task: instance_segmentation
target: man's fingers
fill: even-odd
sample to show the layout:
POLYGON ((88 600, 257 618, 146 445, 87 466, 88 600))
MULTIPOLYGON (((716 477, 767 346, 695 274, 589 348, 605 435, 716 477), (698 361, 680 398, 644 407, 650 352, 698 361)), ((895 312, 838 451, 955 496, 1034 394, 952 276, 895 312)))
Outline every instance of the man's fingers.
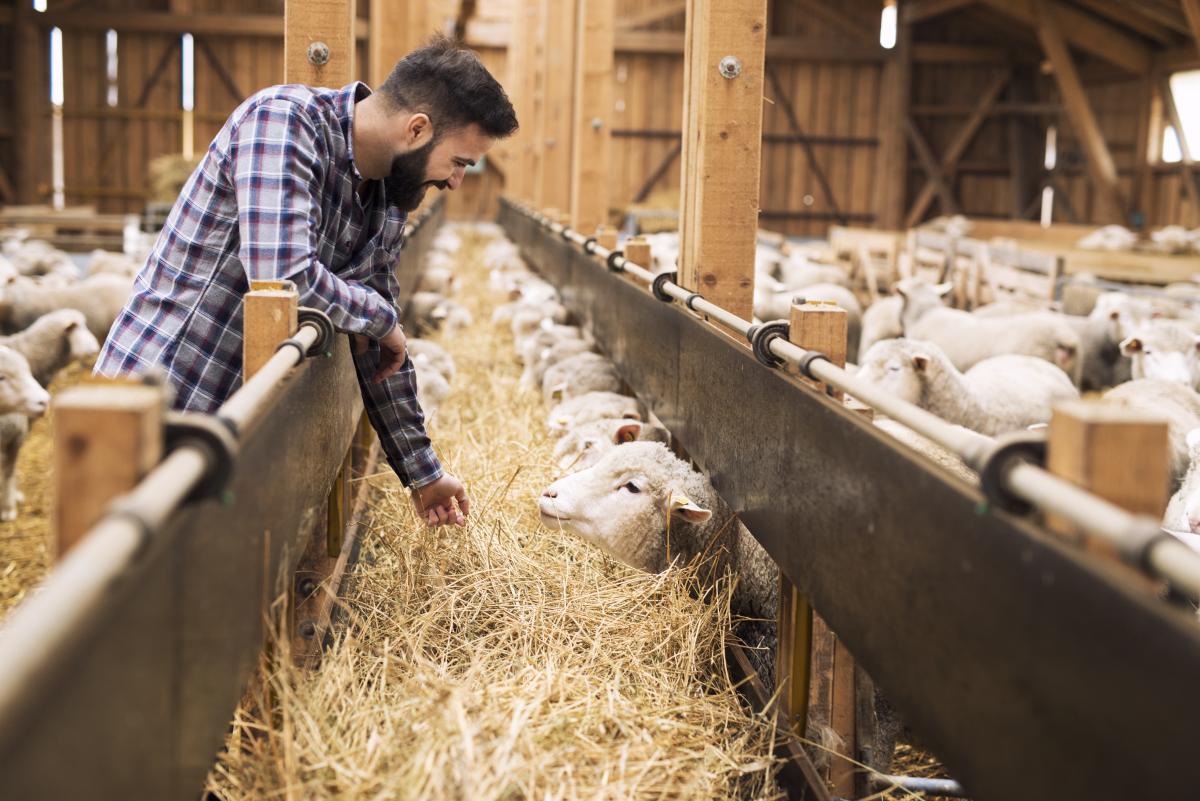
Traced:
POLYGON ((464 488, 459 490, 456 494, 455 498, 461 511, 461 517, 466 518, 469 514, 469 509, 470 503, 469 498, 464 488))
POLYGON ((435 508, 438 522, 441 526, 448 522, 449 518, 446 506, 439 503, 435 508))

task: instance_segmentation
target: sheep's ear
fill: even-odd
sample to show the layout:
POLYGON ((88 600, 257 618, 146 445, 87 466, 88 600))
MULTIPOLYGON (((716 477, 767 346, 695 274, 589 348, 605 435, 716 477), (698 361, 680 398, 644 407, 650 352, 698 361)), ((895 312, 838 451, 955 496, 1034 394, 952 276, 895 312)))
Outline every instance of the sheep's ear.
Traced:
POLYGON ((565 381, 550 388, 550 395, 553 400, 562 400, 568 385, 565 381))
POLYGON ((929 362, 930 358, 928 355, 921 353, 916 353, 912 355, 912 363, 916 371, 920 372, 924 372, 929 362))
POLYGON ((906 300, 909 296, 907 288, 903 281, 902 281, 894 286, 894 291, 896 295, 906 300))
POLYGON ((1194 428, 1187 433, 1186 438, 1186 442, 1189 452, 1190 453, 1195 454, 1200 448, 1200 428, 1194 428))
POLYGON ((553 424, 561 426, 565 426, 569 425, 571 421, 569 417, 561 416, 554 419, 553 424))
POLYGON ((630 412, 623 415, 622 419, 638 420, 639 421, 642 419, 640 413, 636 412, 630 412))
POLYGON ((1130 337, 1120 343, 1121 354, 1127 356, 1143 351, 1143 343, 1138 337, 1130 337))
POLYGON ((692 523, 704 523, 712 516, 712 512, 697 505, 691 499, 679 492, 671 492, 669 507, 670 514, 692 523))
POLYGON ((448 315, 448 310, 444 307, 440 306, 433 309, 431 313, 431 318, 436 320, 439 319, 445 319, 448 315))
MULTIPOLYGON (((73 320, 68 323, 65 327, 64 332, 71 332, 77 329, 80 325, 78 321, 73 320)), ((1198 347, 1200 347, 1200 340, 1198 340, 1198 347)))
POLYGON ((953 288, 953 282, 948 281, 934 286, 933 288, 937 295, 944 298, 953 288))
POLYGON ((632 422, 621 425, 615 433, 613 438, 614 444, 622 444, 638 440, 642 427, 640 422, 632 422))
POLYGON ((1109 316, 1110 320, 1114 321, 1118 321, 1120 317, 1120 311, 1115 309, 1109 312, 1109 316))

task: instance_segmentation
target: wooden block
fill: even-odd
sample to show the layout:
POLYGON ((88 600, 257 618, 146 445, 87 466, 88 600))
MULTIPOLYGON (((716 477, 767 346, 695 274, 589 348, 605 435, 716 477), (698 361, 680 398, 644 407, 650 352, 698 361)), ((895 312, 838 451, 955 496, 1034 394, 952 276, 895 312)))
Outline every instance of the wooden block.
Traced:
MULTIPOLYGON (((1161 518, 1166 508, 1170 473, 1167 421, 1141 412, 1097 401, 1074 401, 1055 406, 1051 420, 1048 443, 1047 470, 1131 512, 1161 518)), ((1047 515, 1047 526, 1053 530, 1072 536, 1083 536, 1068 521, 1047 515)), ((1097 550, 1107 550, 1107 546, 1096 543, 1097 550)))
POLYGON ((243 380, 247 380, 273 356, 281 342, 289 338, 298 328, 298 294, 293 285, 288 289, 289 282, 253 282, 251 290, 244 298, 243 380))
MULTIPOLYGON (((843 368, 846 363, 848 327, 848 313, 835 304, 816 300, 800 304, 793 304, 790 317, 790 341, 800 347, 825 354, 833 364, 843 368)), ((804 379, 817 389, 826 389, 823 383, 804 379)), ((843 394, 839 391, 833 391, 831 395, 841 401, 843 394)))
POLYGON ((648 270, 652 270, 652 257, 650 245, 643 236, 634 236, 629 238, 626 242, 623 250, 626 260, 643 267, 648 270))
POLYGON ((113 498, 134 488, 162 458, 165 399, 162 388, 140 384, 111 381, 103 384, 78 386, 65 390, 54 397, 52 404, 54 427, 54 488, 53 525, 59 559, 95 524, 113 498))
POLYGON ((341 87, 355 78, 355 3, 351 0, 306 0, 302 2, 285 3, 284 60, 284 82, 320 86, 341 87), (324 44, 328 59, 322 66, 310 60, 310 46, 317 43, 324 44))
POLYGON ((597 227, 596 232, 596 239, 599 246, 610 251, 617 249, 618 237, 617 230, 609 226, 602 225, 597 227))

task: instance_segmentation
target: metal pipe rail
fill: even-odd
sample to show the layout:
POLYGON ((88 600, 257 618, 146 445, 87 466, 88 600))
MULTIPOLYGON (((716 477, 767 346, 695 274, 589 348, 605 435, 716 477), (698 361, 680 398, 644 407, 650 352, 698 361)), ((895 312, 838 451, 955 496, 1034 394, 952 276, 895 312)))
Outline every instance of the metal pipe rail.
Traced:
MULTIPOLYGON (((1161 529, 1160 522, 1143 515, 1135 515, 1056 476, 1028 461, 1017 457, 1000 465, 995 477, 1001 489, 1039 509, 1064 518, 1083 531, 1110 544, 1126 563, 1170 584, 1174 590, 1192 599, 1200 599, 1200 554, 1161 529)), ((833 363, 778 336, 766 343, 771 354, 800 369, 806 375, 846 393, 954 453, 978 473, 987 469, 1001 443, 995 439, 951 424, 918 407, 890 395, 833 363)), ((749 338, 756 326, 673 281, 666 279, 604 248, 591 239, 526 208, 521 210, 556 234, 609 263, 610 269, 630 274, 647 283, 660 287, 663 293, 749 338)))
MULTIPOLYGON (((132 491, 114 500, 106 513, 50 573, 39 592, 17 608, 0 631, 0 695, 0 743, 17 735, 30 710, 27 704, 41 695, 41 683, 53 675, 47 668, 65 644, 80 641, 103 606, 103 597, 121 586, 122 578, 136 562, 156 546, 156 535, 182 506, 210 469, 208 452, 198 445, 185 443, 167 455, 132 491)), ((303 360, 300 349, 284 346, 218 410, 218 416, 234 425, 237 432, 245 431, 267 411, 290 371, 303 360)), ((322 333, 317 324, 303 322, 292 339, 306 351, 317 342, 322 333)))

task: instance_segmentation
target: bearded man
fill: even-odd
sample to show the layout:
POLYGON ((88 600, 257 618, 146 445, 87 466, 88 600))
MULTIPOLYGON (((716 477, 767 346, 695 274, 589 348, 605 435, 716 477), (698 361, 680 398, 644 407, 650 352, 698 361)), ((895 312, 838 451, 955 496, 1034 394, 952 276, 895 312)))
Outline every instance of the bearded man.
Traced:
POLYGON ((418 510, 430 524, 463 523, 470 503, 461 481, 443 470, 428 438, 397 309, 400 300, 394 270, 408 213, 418 207, 429 187, 453 191, 495 142, 515 132, 518 119, 503 89, 474 54, 441 35, 402 59, 375 93, 359 81, 337 90, 287 84, 264 89, 243 102, 226 121, 180 194, 122 312, 109 333, 94 372, 102 376, 132 375, 159 367, 170 379, 177 409, 212 413, 240 386, 242 369, 242 299, 252 280, 287 280, 296 284, 301 305, 325 311, 339 330, 352 334, 355 367, 365 407, 391 467, 412 493, 418 510))

